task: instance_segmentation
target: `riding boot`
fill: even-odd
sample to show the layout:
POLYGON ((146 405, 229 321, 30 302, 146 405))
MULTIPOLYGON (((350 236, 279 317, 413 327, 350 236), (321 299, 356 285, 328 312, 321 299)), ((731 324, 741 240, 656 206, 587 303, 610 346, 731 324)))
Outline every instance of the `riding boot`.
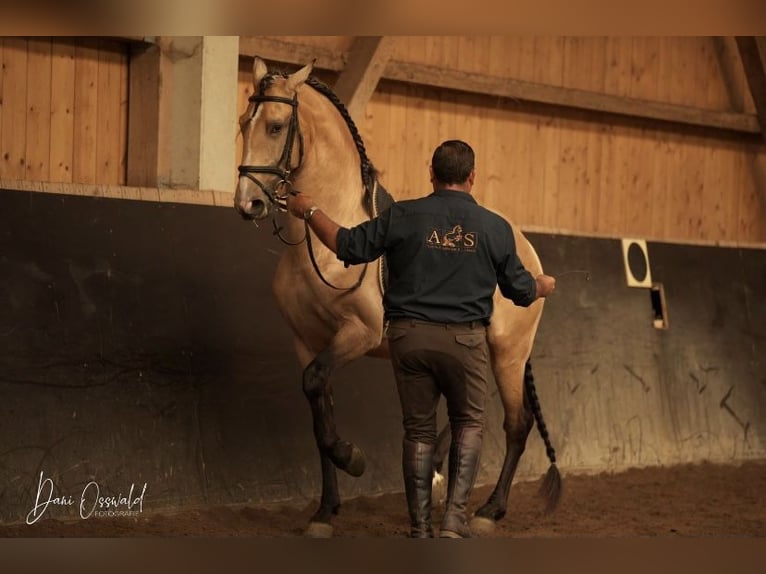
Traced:
POLYGON ((434 445, 403 439, 403 472, 407 502, 411 523, 410 538, 433 538, 433 531, 431 521, 431 503, 434 445))
POLYGON ((454 432, 450 448, 449 461, 449 473, 446 509, 440 528, 440 538, 470 538, 472 535, 467 521, 466 508, 477 474, 482 442, 482 429, 474 427, 461 427, 454 432))

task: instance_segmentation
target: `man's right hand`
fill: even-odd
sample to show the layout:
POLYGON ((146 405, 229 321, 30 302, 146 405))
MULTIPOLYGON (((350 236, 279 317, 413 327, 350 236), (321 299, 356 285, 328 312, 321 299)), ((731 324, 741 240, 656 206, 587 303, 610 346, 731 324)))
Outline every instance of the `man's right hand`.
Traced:
POLYGON ((552 293, 555 289, 556 279, 553 277, 545 274, 541 274, 536 277, 537 298, 546 297, 552 293))
POLYGON ((300 219, 304 218, 305 211, 315 205, 313 200, 309 195, 302 193, 290 194, 287 198, 287 207, 289 212, 296 217, 300 219))

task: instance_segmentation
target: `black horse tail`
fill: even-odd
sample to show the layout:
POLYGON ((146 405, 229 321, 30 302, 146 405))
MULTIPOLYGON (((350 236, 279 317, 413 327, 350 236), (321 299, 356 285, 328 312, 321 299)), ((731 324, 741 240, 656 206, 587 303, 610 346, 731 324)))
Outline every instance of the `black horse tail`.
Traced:
POLYGON ((535 387, 531 364, 528 360, 525 365, 524 380, 526 394, 541 437, 545 444, 546 452, 551 464, 544 478, 539 490, 539 495, 544 498, 546 505, 545 512, 550 513, 555 509, 559 502, 562 490, 562 482, 560 473, 556 464, 556 456, 543 416, 542 411, 535 387))

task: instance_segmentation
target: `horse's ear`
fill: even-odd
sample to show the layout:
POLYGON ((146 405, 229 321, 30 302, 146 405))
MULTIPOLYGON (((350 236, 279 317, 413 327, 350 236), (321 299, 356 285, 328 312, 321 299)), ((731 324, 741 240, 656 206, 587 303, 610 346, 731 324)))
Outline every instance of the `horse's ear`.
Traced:
POLYGON ((307 80, 313 69, 314 64, 315 60, 309 64, 305 66, 288 77, 287 81, 287 85, 290 89, 295 90, 307 80))
POLYGON ((264 61, 260 58, 257 55, 254 59, 253 71, 254 81, 254 86, 258 87, 261 81, 268 73, 268 69, 264 61))

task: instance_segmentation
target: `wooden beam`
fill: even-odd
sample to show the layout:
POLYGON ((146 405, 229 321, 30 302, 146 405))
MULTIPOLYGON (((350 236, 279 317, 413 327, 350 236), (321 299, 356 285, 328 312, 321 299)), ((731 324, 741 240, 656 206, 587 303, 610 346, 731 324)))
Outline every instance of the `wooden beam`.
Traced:
POLYGON ((577 109, 706 127, 753 133, 758 133, 759 129, 756 118, 750 115, 732 112, 720 112, 650 100, 646 100, 536 83, 513 79, 459 71, 418 64, 391 61, 384 74, 385 78, 436 87, 554 105, 577 109))
POLYGON ((308 46, 267 37, 242 37, 240 39, 240 55, 250 57, 258 56, 266 60, 304 66, 316 59, 315 67, 338 72, 345 68, 347 60, 347 55, 338 53, 325 48, 308 46))
POLYGON ((370 98, 374 92, 386 66, 393 53, 394 45, 394 39, 389 36, 360 36, 355 39, 348 57, 348 61, 334 87, 335 93, 345 104, 352 118, 359 120, 370 98))
POLYGON ((738 50, 741 58, 749 88, 757 111, 762 137, 766 140, 766 37, 740 36, 736 38, 738 50))
MULTIPOLYGON (((612 95, 482 74, 464 72, 451 69, 394 60, 389 60, 381 78, 464 92, 532 102, 537 102, 564 107, 688 125, 727 130, 741 133, 756 134, 761 132, 757 117, 752 114, 710 110, 654 101, 612 95)), ((324 48, 307 46, 285 41, 259 37, 243 37, 240 41, 240 56, 251 57, 257 55, 270 61, 301 65, 316 59, 318 68, 336 71, 344 70, 349 55, 324 48)))

